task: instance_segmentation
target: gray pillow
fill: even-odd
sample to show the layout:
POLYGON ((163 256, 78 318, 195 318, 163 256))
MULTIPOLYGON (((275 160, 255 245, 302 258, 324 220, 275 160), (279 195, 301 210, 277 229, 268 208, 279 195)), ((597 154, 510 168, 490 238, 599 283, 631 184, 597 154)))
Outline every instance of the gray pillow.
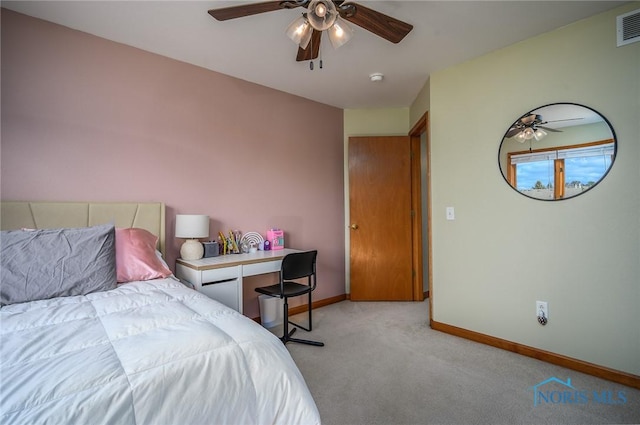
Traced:
POLYGON ((58 297, 80 295, 113 289, 117 286, 115 260, 115 227, 111 224, 84 228, 48 229, 39 230, 5 231, 0 232, 0 304, 4 305, 58 297))

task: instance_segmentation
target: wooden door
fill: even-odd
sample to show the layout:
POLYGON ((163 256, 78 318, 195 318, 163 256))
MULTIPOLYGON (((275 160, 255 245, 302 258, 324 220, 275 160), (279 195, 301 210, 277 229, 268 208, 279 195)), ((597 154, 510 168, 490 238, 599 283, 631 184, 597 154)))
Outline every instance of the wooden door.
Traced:
POLYGON ((350 263, 351 300, 413 300, 412 253, 411 141, 409 136, 390 136, 388 137, 350 137, 349 144, 350 263))

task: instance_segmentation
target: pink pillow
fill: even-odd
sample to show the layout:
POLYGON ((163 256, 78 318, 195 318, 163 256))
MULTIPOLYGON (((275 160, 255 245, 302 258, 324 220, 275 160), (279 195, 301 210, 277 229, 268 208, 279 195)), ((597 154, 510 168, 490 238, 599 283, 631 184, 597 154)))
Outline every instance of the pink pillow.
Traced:
POLYGON ((156 236, 144 229, 138 228, 117 228, 115 237, 116 243, 116 256, 117 282, 122 283, 134 281, 141 281, 159 278, 164 278, 173 274, 160 259, 156 253, 156 247, 158 239, 156 236))

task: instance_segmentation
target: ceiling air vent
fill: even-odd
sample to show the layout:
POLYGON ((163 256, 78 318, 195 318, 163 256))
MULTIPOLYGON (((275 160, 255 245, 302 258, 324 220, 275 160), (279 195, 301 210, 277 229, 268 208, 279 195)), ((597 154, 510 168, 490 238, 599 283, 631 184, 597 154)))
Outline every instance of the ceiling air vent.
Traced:
POLYGON ((640 41, 640 9, 621 15, 617 16, 617 47, 640 41))

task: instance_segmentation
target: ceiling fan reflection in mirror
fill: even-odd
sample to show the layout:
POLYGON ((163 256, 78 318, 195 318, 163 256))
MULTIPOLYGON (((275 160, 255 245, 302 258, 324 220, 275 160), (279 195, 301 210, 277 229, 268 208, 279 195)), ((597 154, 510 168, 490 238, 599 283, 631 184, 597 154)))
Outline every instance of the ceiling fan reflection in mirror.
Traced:
POLYGON ((412 25, 356 3, 334 0, 281 0, 240 5, 208 10, 209 14, 218 21, 223 21, 284 9, 292 9, 300 7, 306 9, 299 17, 290 24, 286 31, 287 35, 299 46, 296 61, 303 61, 312 60, 318 58, 322 32, 327 30, 331 44, 334 48, 338 48, 349 40, 353 32, 347 21, 363 28, 393 43, 398 43, 413 29, 412 25))
POLYGON ((563 131, 547 126, 547 124, 565 121, 572 121, 582 119, 580 118, 574 118, 550 121, 544 121, 541 115, 532 113, 523 116, 515 122, 505 135, 506 139, 512 137, 517 141, 521 143, 535 139, 537 142, 547 135, 547 131, 552 132, 561 132, 563 131))

